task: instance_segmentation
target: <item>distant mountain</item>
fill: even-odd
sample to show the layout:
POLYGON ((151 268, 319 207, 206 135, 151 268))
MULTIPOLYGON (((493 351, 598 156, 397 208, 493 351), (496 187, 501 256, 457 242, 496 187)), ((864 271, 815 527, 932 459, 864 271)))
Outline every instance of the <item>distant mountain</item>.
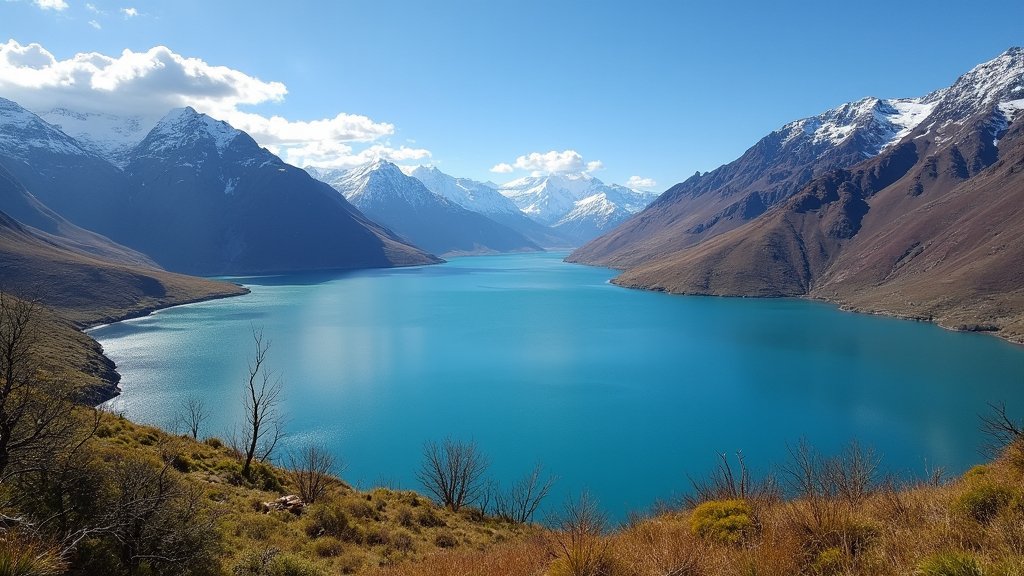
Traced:
POLYGON ((498 186, 492 183, 483 183, 469 179, 450 176, 434 167, 420 166, 408 173, 423 183, 430 191, 451 201, 469 210, 480 213, 516 231, 534 243, 545 248, 561 248, 573 245, 573 241, 567 236, 524 215, 513 201, 497 191, 498 186))
POLYGON ((148 133, 155 123, 140 116, 118 116, 109 114, 77 112, 59 107, 40 114, 39 117, 73 138, 85 149, 109 161, 121 169, 127 165, 129 153, 148 133))
MULTIPOLYGON (((407 240, 431 252, 443 255, 528 251, 540 250, 539 246, 514 230, 480 213, 466 209, 458 203, 431 191, 418 179, 405 174, 395 165, 382 159, 348 170, 321 170, 309 168, 311 174, 329 184, 369 217, 393 230, 407 240)), ((453 194, 472 204, 471 198, 480 198, 477 203, 483 203, 480 189, 473 192, 465 191, 453 194)))
MULTIPOLYGON (((439 262, 437 258, 411 247, 363 215, 331 189, 260 147, 246 134, 189 108, 174 110, 165 116, 127 153, 123 171, 50 123, 8 100, 0 100, 0 163, 42 203, 71 222, 138 250, 168 269, 206 275, 398 266, 439 262)), ((66 111, 59 116, 76 120, 75 128, 96 136, 112 126, 108 118, 97 115, 76 116, 66 111)))
POLYGON ((923 98, 888 100, 868 98, 842 105, 816 116, 791 122, 765 136, 738 159, 710 172, 695 175, 668 190, 645 210, 607 234, 582 247, 570 257, 576 261, 620 267, 634 266, 665 252, 690 246, 739 226, 789 198, 814 178, 835 169, 848 167, 876 155, 902 139, 933 110, 943 91, 938 91, 923 98))
POLYGON ((502 185, 498 191, 513 201, 522 212, 534 220, 552 228, 578 245, 603 232, 610 230, 636 212, 640 211, 658 195, 634 190, 619 185, 607 185, 589 174, 555 174, 524 177, 502 185))
POLYGON ((0 98, 0 164, 42 203, 76 225, 110 236, 109 232, 118 221, 117 215, 124 206, 128 183, 123 173, 119 169, 60 130, 14 102, 0 98))
MULTIPOLYGON (((1014 48, 964 74, 952 86, 920 100, 929 111, 896 141, 882 143, 877 155, 847 168, 829 171, 813 179, 777 207, 740 226, 686 248, 667 251, 640 238, 637 245, 619 244, 617 254, 632 250, 643 255, 616 280, 619 284, 685 293, 775 296, 805 295, 834 301, 857 309, 934 320, 948 327, 997 331, 1007 338, 1024 342, 1024 224, 1024 75, 1024 49, 1014 48)), ((573 257, 586 261, 596 253, 590 245, 573 257)), ((649 213, 648 226, 661 221, 649 213)))

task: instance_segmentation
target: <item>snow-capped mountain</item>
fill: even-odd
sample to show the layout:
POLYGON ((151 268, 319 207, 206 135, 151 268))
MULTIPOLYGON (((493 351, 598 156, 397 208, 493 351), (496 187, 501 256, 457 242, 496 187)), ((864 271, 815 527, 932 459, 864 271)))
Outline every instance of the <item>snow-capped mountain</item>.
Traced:
POLYGON ((617 185, 608 185, 586 173, 554 173, 548 175, 524 177, 504 184, 499 188, 499 192, 513 201, 522 212, 536 221, 568 235, 577 242, 583 242, 592 238, 597 234, 609 230, 632 214, 642 209, 658 195, 653 193, 638 191, 617 185))
POLYGON ((128 153, 146 136, 157 120, 136 116, 119 116, 101 113, 79 112, 60 107, 39 114, 41 118, 60 129, 64 133, 71 136, 84 148, 106 159, 121 169, 126 165, 128 153))
POLYGON ((59 129, 13 101, 0 98, 0 161, 17 181, 24 185, 40 202, 77 225, 95 231, 101 231, 116 219, 114 215, 125 194, 125 180, 117 168, 59 129))
POLYGON ((402 172, 396 165, 384 160, 378 160, 349 170, 324 170, 311 167, 307 168, 311 175, 329 184, 368 216, 393 230, 416 245, 436 254, 464 254, 540 250, 539 246, 514 230, 480 213, 466 209, 445 197, 431 191, 419 180, 402 172))
POLYGON ((409 175, 421 181, 430 191, 451 201, 469 210, 485 214, 518 213, 519 209, 511 200, 498 192, 495 187, 470 179, 453 177, 431 166, 419 166, 409 172, 409 175))
POLYGON ((865 98, 838 106, 817 115, 790 122, 766 135, 736 160, 709 172, 699 173, 669 189, 646 209, 622 223, 620 227, 580 249, 572 258, 619 267, 637 264, 658 252, 681 249, 740 226, 788 199, 814 178, 837 168, 846 168, 891 149, 910 135, 938 109, 949 89, 942 89, 920 98, 898 99, 865 98))
POLYGON ((513 201, 497 191, 498 185, 490 182, 480 182, 465 178, 455 178, 433 167, 420 166, 407 173, 420 180, 430 191, 472 211, 478 212, 518 232, 534 243, 545 248, 562 248, 574 245, 574 241, 565 235, 524 215, 513 201))
POLYGON ((783 135, 782 148, 808 147, 811 155, 820 155, 853 139, 861 139, 857 144, 864 157, 871 157, 899 141, 908 134, 926 117, 930 114, 936 105, 941 93, 936 93, 923 98, 909 99, 882 99, 870 97, 834 108, 816 116, 799 120, 786 125, 778 131, 783 135))
POLYGON ((934 320, 950 328, 995 330, 1012 339, 1024 342, 1024 305, 1021 301, 1024 224, 1024 138, 1024 49, 1014 47, 960 76, 952 85, 915 100, 884 101, 865 99, 786 126, 765 137, 734 162, 674 186, 646 210, 571 255, 569 260, 625 268, 617 284, 690 294, 777 296, 812 296, 856 309, 934 320))
POLYGON ((170 111, 129 154, 125 170, 131 190, 127 203, 129 214, 117 232, 124 243, 140 249, 170 269, 206 274, 242 273, 373 267, 434 263, 437 259, 407 244, 369 220, 330 187, 311 178, 305 171, 287 164, 255 142, 248 134, 187 107, 170 111))

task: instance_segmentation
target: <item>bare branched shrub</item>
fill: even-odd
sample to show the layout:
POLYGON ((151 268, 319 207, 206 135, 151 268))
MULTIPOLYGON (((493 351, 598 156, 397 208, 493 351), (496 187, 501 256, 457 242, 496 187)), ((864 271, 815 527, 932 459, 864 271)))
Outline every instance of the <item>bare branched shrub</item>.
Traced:
POLYGON ((741 452, 736 452, 737 464, 735 470, 726 453, 719 454, 719 463, 706 480, 690 478, 693 493, 684 497, 684 503, 689 507, 694 507, 704 502, 723 500, 743 500, 776 501, 781 497, 779 488, 774 478, 769 475, 758 481, 753 481, 748 467, 741 452))
POLYGON ((240 445, 244 455, 242 474, 246 478, 250 477, 252 460, 263 462, 270 458, 277 444, 284 435, 283 420, 278 410, 282 393, 282 382, 280 377, 270 372, 265 365, 270 345, 270 341, 264 339, 262 330, 253 328, 252 333, 254 348, 254 354, 248 365, 248 377, 243 398, 245 418, 240 445))
POLYGON ((549 570, 550 574, 561 576, 599 576, 607 573, 610 562, 609 543, 604 535, 607 525, 607 518, 600 510, 596 502, 587 492, 583 492, 578 499, 568 499, 564 505, 561 514, 553 523, 555 530, 552 534, 553 547, 557 557, 549 570))
POLYGON ((475 442, 462 442, 447 438, 441 443, 431 442, 425 443, 423 451, 423 461, 417 475, 421 483, 435 498, 439 503, 456 512, 466 505, 474 502, 481 496, 484 486, 483 476, 488 466, 487 458, 478 448, 475 442))
POLYGON ((45 372, 42 368, 38 350, 43 310, 37 302, 15 298, 0 291, 0 483, 14 475, 35 469, 55 451, 75 442, 79 423, 73 415, 79 390, 66 378, 45 372))
POLYGON ((310 443, 296 451, 288 452, 286 473, 289 480, 296 485, 300 496, 305 503, 313 503, 322 498, 325 493, 334 475, 338 474, 343 466, 338 466, 334 456, 322 444, 310 443))
POLYGON ((990 410, 988 414, 980 415, 982 430, 988 439, 983 449, 986 455, 994 459, 1000 456, 1007 447, 1020 441, 1024 436, 1024 423, 1015 422, 1007 413, 1005 403, 988 403, 990 410))
POLYGON ((198 440, 202 426, 208 416, 204 401, 196 396, 190 396, 182 402, 175 419, 176 424, 175 428, 182 427, 186 433, 194 439, 198 440))
POLYGON ((541 503, 548 495, 556 480, 553 476, 544 477, 542 464, 537 464, 532 471, 518 481, 514 483, 507 493, 497 491, 495 497, 495 513, 499 517, 512 522, 525 523, 532 521, 533 517, 541 503))

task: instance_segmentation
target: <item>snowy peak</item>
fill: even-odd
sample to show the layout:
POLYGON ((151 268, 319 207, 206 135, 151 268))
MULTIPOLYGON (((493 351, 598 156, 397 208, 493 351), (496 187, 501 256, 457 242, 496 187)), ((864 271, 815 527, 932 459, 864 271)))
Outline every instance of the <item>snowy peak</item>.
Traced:
POLYGON ((522 212, 541 223, 549 225, 557 225, 571 213, 587 212, 585 208, 600 205, 591 198, 602 194, 605 201, 614 204, 627 213, 634 213, 642 209, 658 195, 637 191, 619 185, 607 185, 593 176, 583 173, 555 173, 547 175, 524 177, 502 185, 498 191, 514 202, 522 212))
MULTIPOLYGON (((157 156, 166 155, 172 152, 198 148, 207 153, 211 152, 221 157, 239 136, 244 136, 243 132, 232 127, 228 123, 216 120, 189 107, 173 109, 159 121, 137 147, 135 154, 143 156, 157 156)), ((246 140, 252 141, 246 136, 246 140)))
POLYGON ((9 157, 25 161, 32 155, 39 152, 46 152, 61 155, 84 156, 96 156, 74 139, 33 113, 12 101, 0 97, 0 152, 9 157))
POLYGON ((88 150, 122 168, 127 164, 129 152, 145 137, 153 124, 152 120, 147 120, 140 116, 120 116, 98 113, 78 112, 64 108, 56 108, 40 114, 40 117, 77 140, 80 145, 88 150))
POLYGON ((883 99, 869 97, 850 103, 846 103, 815 116, 798 120, 786 125, 778 132, 783 134, 783 147, 808 145, 820 153, 841 145, 856 137, 860 138, 864 157, 871 157, 901 140, 929 116, 936 105, 935 101, 928 98, 906 99, 883 99))
POLYGON ((437 197, 418 180, 403 173, 399 167, 386 160, 379 159, 374 161, 348 170, 307 168, 308 172, 315 178, 327 183, 344 195, 346 199, 362 209, 399 200, 414 206, 422 205, 428 202, 441 202, 448 204, 447 200, 437 197))
POLYGON ((518 214, 519 210, 515 203, 498 192, 495 188, 484 183, 465 178, 456 178, 447 174, 432 166, 419 166, 408 174, 421 182, 428 190, 455 203, 469 210, 486 214, 518 214))
POLYGON ((936 120, 947 121, 966 118, 981 112, 988 112, 1000 103, 1024 99, 1024 49, 1014 46, 995 58, 979 65, 963 75, 950 87, 943 92, 935 110, 936 120))

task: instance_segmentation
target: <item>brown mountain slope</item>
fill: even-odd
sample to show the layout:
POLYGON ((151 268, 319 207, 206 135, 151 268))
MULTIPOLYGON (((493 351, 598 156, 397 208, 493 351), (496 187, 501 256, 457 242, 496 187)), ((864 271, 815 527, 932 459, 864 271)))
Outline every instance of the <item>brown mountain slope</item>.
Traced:
POLYGON ((886 148, 901 126, 893 125, 893 118, 899 116, 896 106, 926 106, 938 99, 938 92, 921 99, 888 101, 870 97, 843 105, 817 116, 792 122, 768 134, 736 160, 707 173, 697 174, 671 188, 643 211, 613 230, 584 245, 569 256, 569 261, 623 268, 627 268, 656 260, 662 255, 689 247, 739 227, 793 196, 813 179, 827 174, 833 170, 851 167, 886 148), (849 134, 841 139, 835 134, 849 134))
POLYGON ((851 170, 841 170, 816 180, 784 205, 737 229, 651 263, 628 270, 615 281, 621 285, 687 293, 722 295, 784 296, 804 295, 834 301, 856 309, 933 320, 947 327, 992 330, 1009 339, 1024 342, 1024 148, 1024 122, 1009 125, 996 146, 988 112, 956 124, 955 132, 929 134, 924 127, 908 136, 900 146, 851 170))

